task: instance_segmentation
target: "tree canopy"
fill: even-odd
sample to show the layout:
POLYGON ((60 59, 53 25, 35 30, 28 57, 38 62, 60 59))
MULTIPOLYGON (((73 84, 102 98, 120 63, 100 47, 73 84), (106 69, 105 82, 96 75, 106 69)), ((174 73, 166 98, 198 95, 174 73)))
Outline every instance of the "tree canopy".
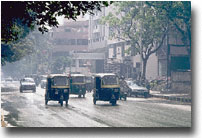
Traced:
POLYGON ((182 37, 181 39, 185 46, 188 46, 188 49, 191 54, 191 2, 189 1, 176 1, 159 2, 155 1, 157 2, 146 2, 149 6, 153 7, 160 12, 164 12, 167 17, 168 18, 170 23, 175 26, 176 29, 181 33, 182 37))
POLYGON ((157 12, 157 10, 149 6, 144 2, 140 2, 133 1, 129 2, 120 2, 114 3, 114 12, 109 13, 109 15, 103 18, 102 22, 107 22, 109 25, 111 32, 112 37, 124 40, 129 40, 131 44, 131 48, 133 55, 137 55, 138 54, 140 55, 143 62, 142 78, 143 80, 145 79, 146 69, 146 64, 151 54, 155 53, 162 45, 167 33, 168 29, 168 21, 166 15, 165 17, 165 12, 157 12))
MULTIPOLYGON (((65 18, 76 20, 79 15, 83 15, 87 13, 93 14, 93 9, 100 10, 102 6, 108 6, 112 2, 98 1, 2 1, 1 4, 1 43, 2 55, 1 60, 2 60, 1 64, 3 65, 7 62, 13 62, 21 59, 16 57, 18 56, 22 57, 30 52, 25 52, 21 55, 17 55, 21 53, 14 51, 20 48, 17 44, 21 41, 28 35, 30 31, 34 30, 36 28, 43 33, 48 31, 48 27, 58 27, 58 22, 56 17, 65 15, 65 18)), ((26 47, 30 47, 27 44, 26 47)))

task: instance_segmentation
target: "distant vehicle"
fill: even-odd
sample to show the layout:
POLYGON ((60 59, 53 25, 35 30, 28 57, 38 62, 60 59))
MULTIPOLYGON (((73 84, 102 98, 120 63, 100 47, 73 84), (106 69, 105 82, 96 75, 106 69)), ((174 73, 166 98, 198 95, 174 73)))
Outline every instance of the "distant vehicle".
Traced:
POLYGON ((93 103, 96 104, 96 101, 100 100, 101 101, 109 101, 112 105, 116 105, 117 100, 119 99, 120 89, 119 80, 118 76, 112 73, 99 73, 94 76, 94 86, 93 99, 93 103))
POLYGON ((70 81, 70 94, 74 94, 78 95, 79 99, 81 96, 82 95, 84 99, 86 92, 86 84, 85 75, 81 74, 71 74, 70 81))
POLYGON ((135 83, 132 81, 126 81, 127 86, 129 89, 128 94, 129 96, 133 96, 137 97, 140 96, 144 96, 144 98, 148 98, 149 96, 149 90, 147 88, 140 86, 139 86, 135 83))
POLYGON ((7 79, 6 77, 5 82, 12 82, 14 80, 10 77, 8 78, 7 79))
POLYGON ((58 101, 61 105, 62 107, 63 105, 63 101, 67 102, 66 103, 66 107, 68 105, 69 95, 70 84, 69 77, 67 75, 59 74, 52 74, 47 77, 46 89, 45 94, 45 104, 47 105, 49 100, 58 101))
POLYGON ((25 78, 21 80, 20 81, 20 92, 23 92, 25 90, 33 90, 31 91, 36 92, 36 85, 33 78, 25 78))
POLYGON ((93 77, 91 76, 86 76, 86 89, 89 93, 90 92, 93 90, 93 77))
POLYGON ((47 80, 46 79, 42 79, 44 80, 41 80, 40 86, 42 86, 40 87, 45 89, 46 88, 46 84, 47 80))
POLYGON ((11 78, 7 78, 3 80, 2 78, 1 83, 1 92, 8 92, 15 91, 19 89, 19 85, 18 81, 15 81, 11 78))
POLYGON ((35 74, 27 74, 29 75, 24 75, 26 76, 24 77, 33 78, 36 85, 37 87, 40 83, 39 75, 35 74))

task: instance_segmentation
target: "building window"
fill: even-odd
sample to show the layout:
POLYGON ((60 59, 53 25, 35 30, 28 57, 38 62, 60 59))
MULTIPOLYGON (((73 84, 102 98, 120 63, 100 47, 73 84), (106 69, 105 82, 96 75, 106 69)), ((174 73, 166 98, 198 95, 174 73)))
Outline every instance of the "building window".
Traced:
POLYGON ((167 60, 159 60, 159 76, 166 76, 167 74, 167 60))
POLYGON ((66 32, 71 32, 71 29, 70 28, 66 28, 65 31, 66 32))
POLYGON ((70 44, 72 45, 76 45, 76 40, 74 39, 70 39, 70 44))
POLYGON ((190 60, 188 56, 178 56, 174 57, 171 57, 171 70, 175 71, 184 70, 190 70, 190 60))
POLYGON ((130 45, 130 41, 126 41, 126 45, 130 45))
POLYGON ((77 39, 77 45, 88 45, 88 39, 77 39))
POLYGON ((140 62, 137 62, 136 64, 136 68, 140 68, 140 64, 141 66, 140 62))

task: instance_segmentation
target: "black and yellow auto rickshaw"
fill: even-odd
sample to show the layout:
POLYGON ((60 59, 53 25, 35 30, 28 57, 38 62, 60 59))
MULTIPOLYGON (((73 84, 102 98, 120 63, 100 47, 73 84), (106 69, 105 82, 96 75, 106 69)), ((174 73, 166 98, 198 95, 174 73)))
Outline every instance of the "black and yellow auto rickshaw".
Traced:
POLYGON ((49 100, 58 101, 61 105, 62 107, 63 105, 63 101, 67 102, 66 103, 66 107, 68 104, 69 96, 69 92, 70 84, 69 77, 67 75, 59 74, 51 74, 53 75, 48 75, 47 78, 46 86, 45 97, 45 104, 47 105, 49 100))
POLYGON ((81 96, 82 95, 84 99, 86 93, 86 89, 85 76, 86 75, 80 74, 71 74, 70 81, 70 94, 73 94, 78 95, 79 99, 81 96))
POLYGON ((93 101, 95 105, 97 103, 95 102, 99 100, 104 101, 109 101, 112 105, 116 105, 117 100, 119 99, 120 91, 119 79, 118 76, 112 73, 99 73, 94 76, 94 86, 93 101))

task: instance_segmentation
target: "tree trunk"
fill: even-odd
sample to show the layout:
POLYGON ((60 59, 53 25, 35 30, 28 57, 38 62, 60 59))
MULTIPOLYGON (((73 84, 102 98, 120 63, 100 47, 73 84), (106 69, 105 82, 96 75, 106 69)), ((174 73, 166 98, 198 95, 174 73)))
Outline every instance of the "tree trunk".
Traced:
POLYGON ((147 63, 147 59, 142 59, 143 63, 142 69, 141 82, 144 82, 146 79, 146 69, 147 63))

